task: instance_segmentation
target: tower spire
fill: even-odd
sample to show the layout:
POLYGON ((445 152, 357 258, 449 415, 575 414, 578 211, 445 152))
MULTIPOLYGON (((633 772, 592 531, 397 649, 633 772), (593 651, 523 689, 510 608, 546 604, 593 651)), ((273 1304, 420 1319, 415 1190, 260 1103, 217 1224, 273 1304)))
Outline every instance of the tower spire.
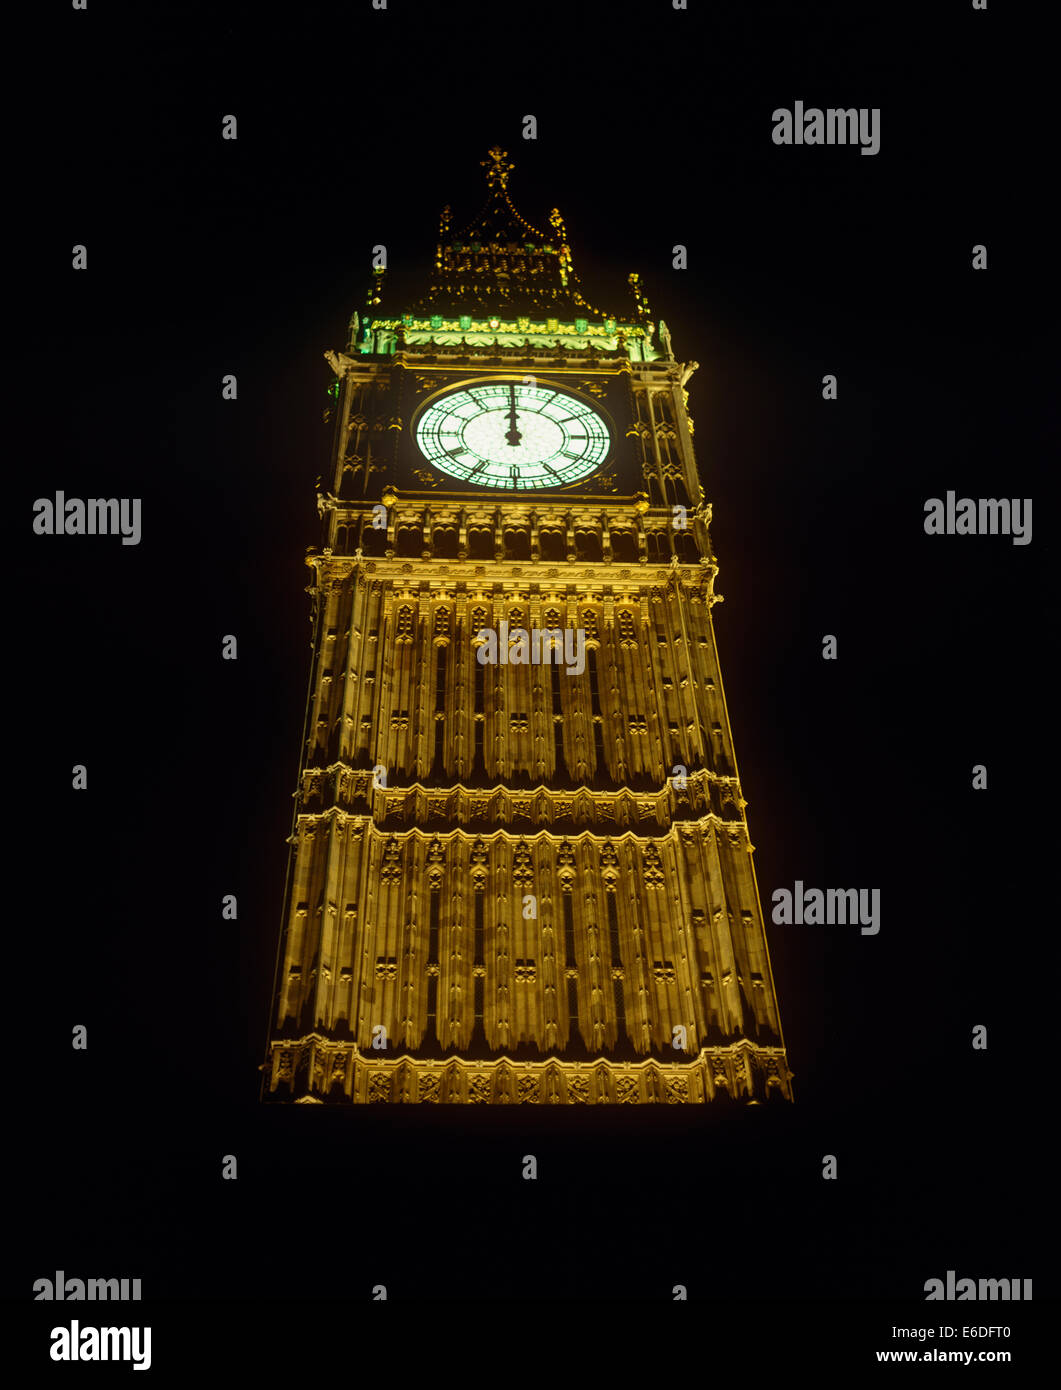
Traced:
POLYGON ((488 152, 488 158, 480 161, 480 165, 486 169, 486 179, 489 187, 499 189, 502 193, 507 189, 508 177, 515 165, 507 159, 507 153, 495 144, 488 152))
POLYGON ((414 306, 418 312, 546 315, 566 320, 587 317, 608 317, 581 297, 564 223, 556 207, 549 212, 548 231, 535 226, 522 216, 513 203, 507 188, 514 165, 503 148, 495 144, 481 161, 488 189, 487 199, 474 219, 458 230, 448 205, 441 214, 433 275, 426 296, 414 306))

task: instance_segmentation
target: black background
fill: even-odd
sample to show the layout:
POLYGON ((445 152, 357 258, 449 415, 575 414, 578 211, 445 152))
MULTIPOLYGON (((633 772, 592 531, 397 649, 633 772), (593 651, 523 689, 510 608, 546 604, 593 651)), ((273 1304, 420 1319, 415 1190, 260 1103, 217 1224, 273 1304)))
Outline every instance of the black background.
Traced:
POLYGON ((1045 1024, 1055 1016, 1052 907, 1037 846, 1046 817, 1044 550, 1052 537, 1042 478, 1057 445, 1046 407, 1054 336, 1032 78, 1021 100, 998 100, 1011 43, 1038 43, 1005 8, 824 5, 586 4, 283 7, 105 7, 56 8, 8 59, 27 96, 11 123, 9 334, 10 745, 13 749, 6 972, 9 1193, 18 1230, 4 1273, 7 1296, 27 1301, 38 1277, 141 1276, 145 1299, 367 1298, 382 1283, 392 1298, 668 1298, 680 1282, 694 1299, 903 1299, 922 1314, 924 1280, 946 1274, 1034 1279, 1044 1296, 1042 1137, 1057 1103, 1045 1024), (537 226, 560 207, 586 297, 621 314, 635 269, 679 356, 701 364, 688 386, 725 602, 713 611, 763 900, 792 883, 881 888, 881 934, 840 927, 767 928, 797 1103, 791 1107, 598 1110, 260 1107, 258 1096, 310 655, 305 547, 320 543, 313 482, 329 470, 325 349, 341 349, 381 242, 397 277, 429 268, 442 205, 466 222, 484 200, 481 161, 495 142, 511 153, 513 202, 537 226), (143 542, 33 536, 32 501, 61 489, 69 496, 143 498, 143 542), (772 109, 806 105, 881 108, 881 152, 772 145, 772 109), (1035 498, 1033 539, 924 536, 923 505, 946 494, 1035 498), (224 893, 238 894, 239 921, 220 920, 224 893), (239 637, 239 662, 219 659, 225 633, 239 637), (88 792, 70 790, 73 764, 88 765, 88 792), (238 402, 221 401, 223 374, 238 375, 238 402), (73 244, 88 246, 88 272, 70 270, 73 244), (538 1155, 539 1181, 521 1180, 523 1154, 538 1155), (238 1156, 238 1182, 221 1181, 222 1155, 238 1156), (988 765, 989 790, 971 791, 973 764, 988 765), (988 245, 989 270, 970 270, 975 243, 988 245), (839 661, 822 661, 823 634, 838 636, 839 661), (838 375, 839 400, 822 401, 824 373, 838 375), (822 1181, 822 1155, 837 1155, 839 1180, 822 1181), (88 1025, 88 1051, 71 1050, 74 1024, 88 1025), (973 1025, 987 1024, 988 1051, 971 1050, 973 1025), (227 113, 238 116, 238 142, 219 138, 227 113), (689 269, 670 268, 674 244, 688 246, 689 269), (538 140, 521 139, 523 115, 538 117, 538 140))

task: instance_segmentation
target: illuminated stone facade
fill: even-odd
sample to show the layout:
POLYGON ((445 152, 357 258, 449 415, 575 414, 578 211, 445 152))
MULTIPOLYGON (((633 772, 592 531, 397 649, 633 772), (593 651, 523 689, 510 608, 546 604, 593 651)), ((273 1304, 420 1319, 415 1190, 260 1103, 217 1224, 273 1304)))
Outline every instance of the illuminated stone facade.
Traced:
POLYGON ((319 501, 325 538, 306 558, 313 574, 313 668, 263 1099, 309 1102, 625 1103, 792 1096, 712 624, 717 569, 707 533, 711 515, 697 476, 685 386, 697 364, 675 361, 665 324, 653 324, 636 276, 627 318, 604 315, 582 299, 558 212, 545 235, 520 218, 506 192, 510 167, 498 149, 487 159, 487 206, 460 234, 445 211, 430 286, 410 312, 387 316, 380 273, 344 353, 326 353, 334 373, 335 470, 319 501), (415 419, 439 393, 496 382, 531 383, 598 410, 612 440, 606 461, 583 481, 553 491, 474 487, 432 468, 416 446, 415 419), (537 630, 578 632, 584 666, 478 659, 484 634, 537 630))

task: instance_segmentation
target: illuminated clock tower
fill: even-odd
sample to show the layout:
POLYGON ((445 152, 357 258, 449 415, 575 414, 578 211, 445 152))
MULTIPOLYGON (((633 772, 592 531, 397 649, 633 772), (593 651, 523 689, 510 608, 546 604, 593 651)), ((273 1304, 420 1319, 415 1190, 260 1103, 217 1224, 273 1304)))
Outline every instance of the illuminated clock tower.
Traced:
POLYGON ((354 315, 346 352, 325 354, 336 377, 334 471, 320 502, 324 548, 312 551, 313 667, 262 1098, 297 1102, 670 1103, 792 1095, 712 622, 716 568, 708 532, 711 513, 696 472, 686 386, 697 364, 676 361, 665 324, 654 325, 636 274, 626 314, 602 312, 583 299, 558 211, 543 232, 522 218, 507 195, 511 164, 497 147, 485 161, 488 194, 480 213, 460 230, 443 211, 435 263, 421 300, 390 314, 379 271, 364 315, 354 315))

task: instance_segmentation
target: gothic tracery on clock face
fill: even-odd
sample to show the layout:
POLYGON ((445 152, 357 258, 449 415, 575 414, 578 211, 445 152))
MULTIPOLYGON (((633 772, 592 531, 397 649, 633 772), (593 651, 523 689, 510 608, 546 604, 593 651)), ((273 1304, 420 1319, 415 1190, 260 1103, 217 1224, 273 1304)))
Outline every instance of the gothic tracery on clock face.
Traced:
POLYGON ((581 399, 549 384, 491 380, 468 385, 437 398, 426 407, 415 425, 415 440, 423 456, 440 471, 472 485, 505 490, 523 490, 564 487, 587 477, 605 463, 611 443, 609 430, 601 414, 581 399))

